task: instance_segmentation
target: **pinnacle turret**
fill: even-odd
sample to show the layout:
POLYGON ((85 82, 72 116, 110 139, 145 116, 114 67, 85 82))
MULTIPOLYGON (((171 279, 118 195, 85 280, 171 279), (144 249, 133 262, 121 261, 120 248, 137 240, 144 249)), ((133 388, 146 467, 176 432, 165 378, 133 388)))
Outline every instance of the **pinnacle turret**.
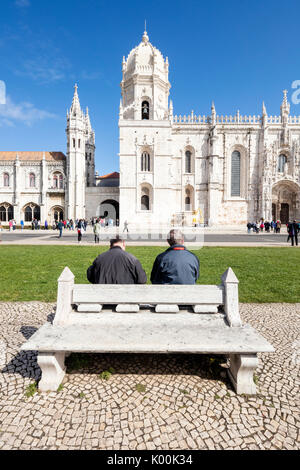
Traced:
POLYGON ((71 107, 70 111, 70 115, 76 116, 82 113, 80 105, 80 103, 78 95, 78 88, 77 84, 75 84, 74 89, 75 89, 71 107))
POLYGON ((264 101, 262 104, 262 116, 267 116, 267 113, 264 101))
POLYGON ((289 115, 290 109, 290 104, 288 103, 287 96, 288 91, 287 90, 283 90, 283 93, 284 95, 281 107, 280 106, 281 114, 282 118, 287 117, 289 115))
POLYGON ((85 117, 86 125, 86 131, 87 129, 88 133, 91 133, 92 132, 92 128, 90 120, 88 107, 86 107, 86 113, 85 117))
POLYGON ((214 101, 212 101, 211 110, 211 124, 214 125, 216 124, 216 111, 214 101))

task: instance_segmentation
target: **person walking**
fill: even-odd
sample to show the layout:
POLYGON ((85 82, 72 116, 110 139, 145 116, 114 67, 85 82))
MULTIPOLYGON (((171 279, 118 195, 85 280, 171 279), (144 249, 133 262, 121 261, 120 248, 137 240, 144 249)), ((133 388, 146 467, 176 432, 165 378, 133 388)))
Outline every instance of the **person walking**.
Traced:
POLYGON ((44 223, 45 230, 48 230, 48 223, 46 219, 45 221, 45 225, 44 223))
POLYGON ((128 234, 129 232, 128 225, 129 225, 127 220, 124 221, 124 225, 123 234, 125 230, 128 234))
POLYGON ((281 221, 279 220, 277 220, 276 225, 276 233, 280 233, 281 225, 281 221))
POLYGON ((60 220, 57 226, 57 227, 59 231, 59 238, 63 237, 62 236, 62 233, 64 226, 63 222, 60 220))
POLYGON ((21 231, 23 231, 24 227, 24 223, 23 218, 20 222, 21 227, 21 231))
POLYGON ((298 232, 299 230, 298 225, 295 220, 294 221, 289 223, 287 228, 288 232, 288 240, 287 240, 288 242, 290 238, 291 240, 291 246, 294 246, 294 242, 298 247, 298 232))
POLYGON ((265 225, 265 230, 268 234, 270 231, 270 224, 267 220, 264 225, 265 225))
POLYGON ((80 243, 81 245, 82 235, 83 226, 81 218, 78 222, 77 227, 78 241, 79 245, 80 243))
POLYGON ((98 218, 96 222, 96 223, 93 224, 94 240, 96 245, 97 242, 99 245, 100 236, 100 232, 101 228, 98 218))

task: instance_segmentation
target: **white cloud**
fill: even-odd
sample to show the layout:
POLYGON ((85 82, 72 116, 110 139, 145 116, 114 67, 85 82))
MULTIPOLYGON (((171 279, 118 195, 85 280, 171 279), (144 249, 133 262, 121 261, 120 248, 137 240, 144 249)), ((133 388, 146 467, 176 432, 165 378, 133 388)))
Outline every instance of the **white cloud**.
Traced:
POLYGON ((88 71, 84 70, 81 73, 81 78, 85 80, 97 80, 101 78, 102 78, 103 74, 100 72, 94 71, 96 72, 90 72, 92 71, 86 72, 88 71))
POLYGON ((28 0, 15 0, 15 5, 19 7, 29 7, 30 5, 30 1, 28 0))
POLYGON ((18 104, 14 103, 10 97, 11 96, 7 96, 6 104, 0 106, 0 127, 8 126, 13 127, 16 122, 20 122, 30 126, 35 122, 40 120, 52 118, 56 118, 56 115, 40 109, 36 108, 32 103, 26 102, 22 102, 18 104))
POLYGON ((28 60, 23 63, 23 70, 16 70, 15 74, 20 76, 27 77, 31 78, 31 79, 40 83, 45 83, 56 82, 65 78, 65 64, 60 60, 56 60, 56 63, 48 63, 48 61, 44 59, 36 59, 32 60, 28 60))
POLYGON ((65 71, 70 67, 69 63, 66 59, 60 58, 56 58, 54 59, 42 57, 32 59, 24 61, 22 68, 14 71, 16 75, 21 76, 28 77, 35 81, 43 84, 55 82, 66 79, 65 71))

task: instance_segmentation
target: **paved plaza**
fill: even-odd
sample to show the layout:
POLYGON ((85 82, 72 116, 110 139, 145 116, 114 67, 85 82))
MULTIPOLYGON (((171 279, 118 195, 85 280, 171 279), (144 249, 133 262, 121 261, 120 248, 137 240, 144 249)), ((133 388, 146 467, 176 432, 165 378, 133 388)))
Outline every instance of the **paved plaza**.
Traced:
POLYGON ((56 305, 37 302, 22 303, 0 303, 0 449, 106 449, 110 450, 129 449, 169 450, 186 449, 300 449, 299 390, 300 346, 299 328, 300 324, 300 304, 240 304, 242 319, 257 329, 275 348, 275 354, 259 354, 259 368, 254 379, 257 383, 258 394, 254 396, 236 396, 225 374, 226 361, 223 357, 182 355, 149 355, 101 354, 71 355, 68 359, 68 368, 62 387, 56 392, 38 394, 33 385, 40 375, 35 352, 20 352, 20 346, 46 321, 52 321, 56 305), (104 380, 104 371, 108 371, 104 380))
MULTIPOLYGON (((186 245, 191 247, 202 246, 268 246, 272 247, 281 246, 290 246, 290 242, 287 244, 287 233, 285 228, 282 229, 280 234, 262 232, 257 234, 252 232, 248 234, 246 229, 240 227, 220 228, 206 228, 189 229, 183 230, 185 235, 186 245)), ((64 230, 61 238, 59 238, 59 232, 55 230, 22 230, 18 229, 11 232, 7 230, 0 233, 1 244, 20 245, 18 244, 29 245, 35 244, 42 245, 78 245, 77 231, 64 230)), ((154 229, 150 233, 146 233, 142 230, 134 233, 123 233, 121 228, 113 227, 102 229, 100 236, 100 245, 108 245, 109 239, 114 237, 119 232, 122 237, 124 237, 128 245, 166 245, 167 230, 160 232, 154 229)), ((92 227, 89 226, 83 236, 81 245, 95 245, 94 236, 92 231, 92 227)))

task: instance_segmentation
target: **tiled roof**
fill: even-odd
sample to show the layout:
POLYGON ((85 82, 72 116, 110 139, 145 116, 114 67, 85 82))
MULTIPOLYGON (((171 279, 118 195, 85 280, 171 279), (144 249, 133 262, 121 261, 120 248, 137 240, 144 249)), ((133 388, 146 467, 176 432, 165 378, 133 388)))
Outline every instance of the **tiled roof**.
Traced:
POLYGON ((115 178, 119 178, 119 173, 117 172, 112 172, 112 173, 105 175, 99 177, 102 179, 115 178))
POLYGON ((36 151, 32 152, 28 151, 28 152, 24 151, 20 152, 12 151, 0 151, 0 161, 12 161, 16 160, 16 156, 18 155, 20 161, 41 161, 43 158, 43 154, 45 153, 45 161, 63 161, 67 158, 62 152, 40 152, 36 151))

